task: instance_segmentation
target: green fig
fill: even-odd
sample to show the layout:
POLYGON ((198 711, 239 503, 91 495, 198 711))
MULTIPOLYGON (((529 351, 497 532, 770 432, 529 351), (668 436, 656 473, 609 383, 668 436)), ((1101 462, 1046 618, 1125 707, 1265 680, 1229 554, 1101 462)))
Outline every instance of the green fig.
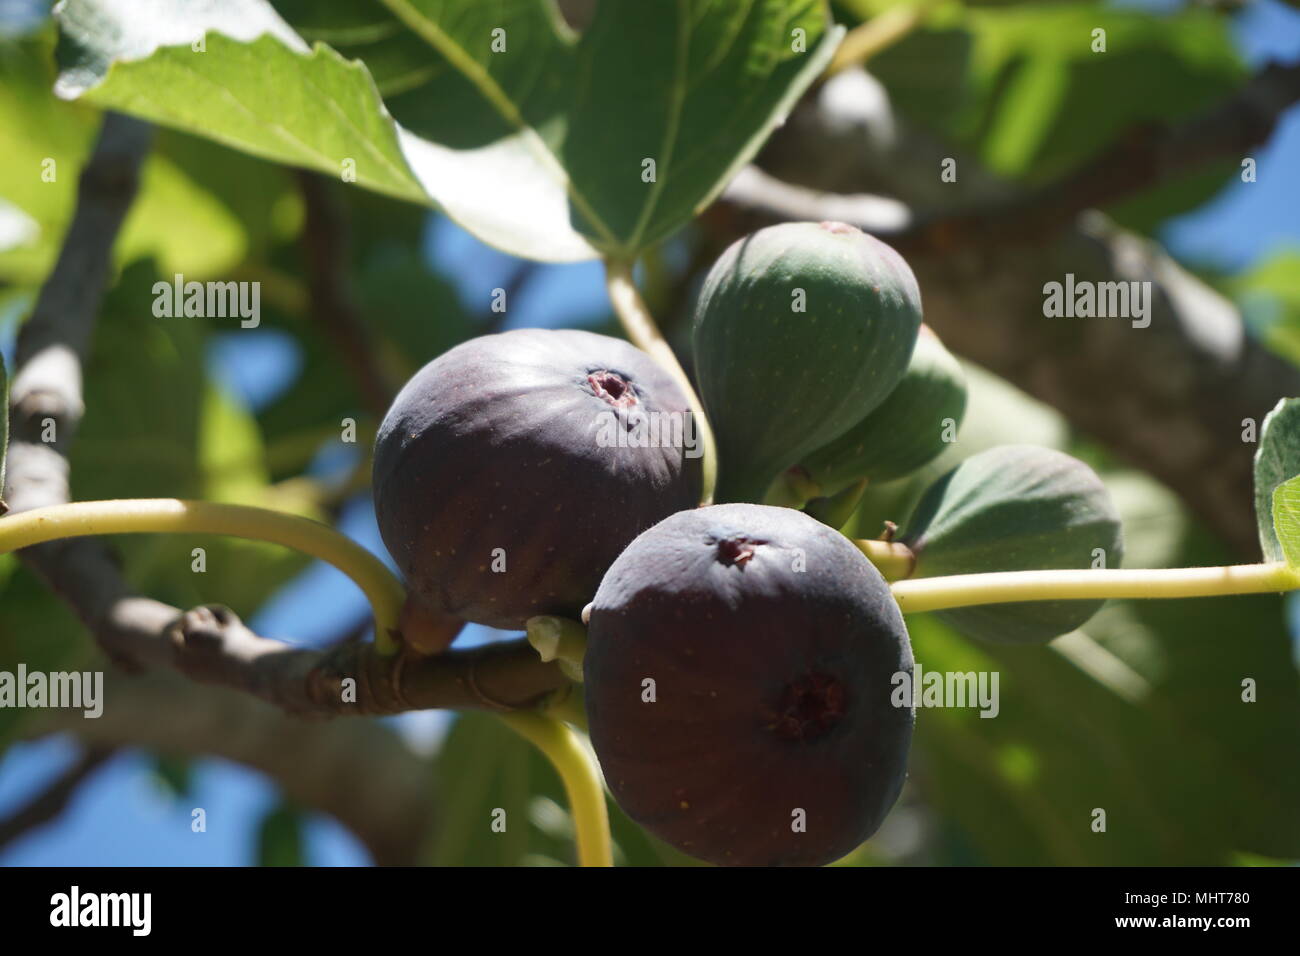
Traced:
MULTIPOLYGON (((1054 449, 1008 444, 972 456, 934 483, 921 498, 901 538, 917 557, 913 577, 931 577, 979 572, 1118 567, 1123 556, 1120 518, 1101 479, 1085 463, 1054 449)), ((1082 626, 1105 602, 1096 600, 1064 600, 971 606, 935 612, 961 633, 987 641, 1009 643, 1045 642, 1082 626)))
POLYGON ((912 271, 897 251, 846 223, 805 223, 770 226, 736 242, 724 252, 706 277, 695 310, 693 337, 696 369, 702 397, 719 441, 719 501, 759 501, 776 475, 846 431, 883 402, 903 376, 916 341, 921 318, 920 294, 912 271))
POLYGON ((928 326, 923 325, 905 375, 882 404, 837 439, 808 455, 800 464, 806 473, 828 496, 861 479, 876 484, 904 476, 934 460, 954 439, 965 412, 967 395, 965 376, 960 364, 928 326))

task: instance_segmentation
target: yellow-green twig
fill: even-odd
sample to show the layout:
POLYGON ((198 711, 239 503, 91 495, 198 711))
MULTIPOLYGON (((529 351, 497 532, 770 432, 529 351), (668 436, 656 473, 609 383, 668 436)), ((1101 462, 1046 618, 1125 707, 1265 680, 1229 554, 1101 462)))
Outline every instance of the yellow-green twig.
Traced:
POLYGON ((376 644, 383 652, 393 652, 404 598, 404 587, 378 558, 334 529, 310 519, 273 510, 235 504, 173 499, 125 499, 105 501, 74 502, 35 509, 0 518, 0 554, 62 538, 128 533, 197 533, 226 535, 276 543, 326 561, 348 575, 368 597, 375 618, 376 644))
POLYGON ((717 459, 715 439, 703 405, 669 344, 662 334, 635 285, 630 266, 627 262, 607 259, 605 263, 607 290, 616 314, 631 341, 654 358, 667 373, 671 375, 688 399, 702 451, 702 489, 701 504, 711 504, 716 483, 717 459))
POLYGON ((987 604, 1030 601, 1125 598, 1173 598, 1281 592, 1300 587, 1300 574, 1281 562, 1223 567, 1159 569, 1039 570, 973 574, 903 580, 893 583, 892 592, 904 613, 928 611, 987 604))
POLYGON ((515 712, 498 715, 510 727, 541 750, 555 768, 561 778, 569 801, 575 829, 579 864, 585 867, 609 867, 613 865, 608 813, 599 773, 593 758, 572 729, 557 720, 533 714, 515 712))

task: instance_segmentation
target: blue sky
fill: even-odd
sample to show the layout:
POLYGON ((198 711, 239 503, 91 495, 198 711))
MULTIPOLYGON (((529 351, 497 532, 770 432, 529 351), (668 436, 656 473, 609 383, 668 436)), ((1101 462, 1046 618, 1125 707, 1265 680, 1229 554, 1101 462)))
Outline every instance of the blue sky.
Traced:
MULTIPOLYGON (((0 865, 241 865, 252 861, 258 822, 276 800, 274 788, 261 775, 222 761, 208 760, 197 764, 191 798, 178 802, 159 785, 146 755, 128 752, 116 758, 80 789, 71 808, 56 822, 0 852, 0 865), (203 806, 209 819, 207 833, 190 832, 190 807, 203 806)), ((1300 109, 1292 109, 1281 123, 1270 146, 1258 153, 1259 181, 1251 185, 1235 182, 1202 208, 1169 224, 1163 236, 1174 253, 1188 260, 1238 271, 1285 247, 1300 247, 1300 183, 1292 171, 1300 169, 1300 109)), ((340 620, 353 620, 366 607, 360 593, 338 572, 326 565, 314 565, 289 585, 251 621, 260 633, 292 636, 298 642, 317 643, 332 633, 340 620)), ((209 364, 234 395, 254 407, 270 401, 291 382, 298 360, 292 341, 272 330, 215 340, 209 354, 209 364)), ((589 263, 569 266, 541 266, 511 314, 510 325, 582 326, 607 313, 600 266, 589 263)), ((515 260, 484 246, 444 220, 431 217, 425 248, 431 259, 458 283, 462 296, 479 304, 482 290, 502 283, 518 265, 515 260)), ((0 817, 10 812, 66 766, 76 751, 66 740, 54 739, 13 747, 0 761, 0 817)), ((1238 19, 1242 50, 1252 63, 1300 57, 1300 12, 1271 0, 1253 5, 1238 19)), ((307 829, 308 859, 315 865, 354 865, 368 862, 364 850, 343 828, 324 817, 312 816, 307 829)), ((376 553, 383 554, 368 499, 352 501, 343 516, 342 529, 376 553)), ((448 722, 442 714, 417 714, 393 722, 422 746, 433 746, 448 722)), ((469 643, 493 639, 494 632, 472 626, 463 639, 469 643)), ((314 466, 322 471, 340 467, 342 462, 323 459, 314 466)))

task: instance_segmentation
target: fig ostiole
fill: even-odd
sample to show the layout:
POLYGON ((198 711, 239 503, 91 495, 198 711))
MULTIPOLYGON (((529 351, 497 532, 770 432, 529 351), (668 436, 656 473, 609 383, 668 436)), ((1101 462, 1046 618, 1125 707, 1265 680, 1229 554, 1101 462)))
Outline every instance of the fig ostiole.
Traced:
POLYGON ((416 596, 433 616, 449 615, 493 627, 522 630, 528 618, 538 615, 579 616, 607 569, 628 542, 666 516, 697 503, 702 473, 686 396, 649 356, 624 341, 583 331, 527 329, 473 338, 429 363, 407 383, 384 418, 376 441, 373 484, 377 519, 384 542, 416 596))
MULTIPOLYGON (((982 572, 1119 567, 1124 553, 1120 517, 1101 479, 1084 463, 1055 449, 1008 444, 973 455, 938 480, 923 494, 900 539, 916 557, 912 577, 922 578, 982 572)), ((1028 643, 1048 641, 1083 625, 1105 602, 1098 600, 1058 600, 981 605, 938 611, 938 615, 965 635, 993 642, 1028 643)))
POLYGON ((723 865, 822 865, 844 856, 875 832, 902 790, 913 725, 913 711, 890 700, 900 675, 912 673, 912 652, 902 617, 882 576, 846 537, 792 508, 727 503, 672 515, 634 540, 606 573, 590 609, 584 688, 591 739, 614 797, 629 816, 666 841, 692 856, 723 865))
POLYGON ((965 412, 967 397, 965 375, 958 361, 927 326, 923 325, 904 377, 880 405, 836 439, 806 456, 800 464, 805 474, 829 496, 861 479, 876 484, 902 477, 931 462, 955 441, 965 412))
POLYGON ((805 222, 770 226, 736 242, 723 253, 707 275, 696 304, 693 329, 695 364, 701 395, 713 425, 719 452, 718 501, 760 501, 776 475, 849 429, 885 400, 904 375, 921 323, 920 293, 910 267, 891 247, 845 223, 805 222))

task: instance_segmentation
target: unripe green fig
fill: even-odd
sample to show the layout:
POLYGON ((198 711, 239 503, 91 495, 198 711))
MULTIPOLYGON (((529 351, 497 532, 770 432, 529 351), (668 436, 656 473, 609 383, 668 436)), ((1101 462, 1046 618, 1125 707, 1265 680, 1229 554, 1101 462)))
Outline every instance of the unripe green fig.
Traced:
POLYGON ((965 414, 967 395, 965 376, 960 364, 928 326, 922 325, 907 371, 885 401, 844 434, 806 457, 801 464, 805 472, 828 496, 861 479, 875 484, 901 477, 931 462, 952 442, 965 414))
POLYGON ((453 348, 421 369, 399 393, 378 431, 372 480, 377 520, 384 541, 418 602, 409 608, 415 631, 431 630, 429 651, 447 631, 438 621, 453 617, 504 629, 521 629, 533 615, 578 616, 608 568, 631 539, 663 518, 699 501, 701 469, 686 396, 648 355, 624 341, 578 330, 523 329, 472 339, 453 348))
POLYGON ((606 573, 591 607, 583 683, 592 742, 614 798, 631 818, 687 854, 722 865, 822 865, 846 855, 876 830, 902 790, 913 725, 913 710, 893 692, 914 667, 910 644, 899 609, 881 575, 846 538, 810 517, 792 509, 746 504, 727 504, 685 511, 669 517, 633 541, 606 573))
POLYGON ((695 309, 693 337, 697 381, 719 445, 719 501, 760 501, 774 476, 858 423, 887 397, 904 375, 921 323, 920 293, 910 267, 891 247, 847 224, 802 222, 772 225, 736 242, 723 253, 705 279, 695 309))
MULTIPOLYGON (((1119 567, 1122 557, 1121 520, 1100 477, 1084 463, 1060 451, 1035 446, 1006 445, 975 454, 934 483, 921 498, 901 538, 917 557, 913 577, 929 577, 980 572, 1119 567)), ((952 626, 968 636, 994 642, 1027 643, 1048 641, 1083 625, 1105 602, 1096 600, 1064 600, 971 606, 935 612, 952 626)))

